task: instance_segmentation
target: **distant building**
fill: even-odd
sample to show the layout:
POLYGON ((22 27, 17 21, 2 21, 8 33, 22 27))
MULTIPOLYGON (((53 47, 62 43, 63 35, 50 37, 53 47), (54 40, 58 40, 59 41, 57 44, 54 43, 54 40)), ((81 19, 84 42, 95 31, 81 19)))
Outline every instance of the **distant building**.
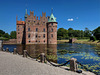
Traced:
POLYGON ((53 14, 52 12, 51 15, 50 17, 46 17, 46 13, 43 13, 42 11, 42 16, 40 16, 40 21, 37 16, 36 18, 36 14, 34 17, 34 12, 31 12, 30 10, 30 15, 27 14, 27 9, 26 11, 24 19, 25 17, 25 21, 20 20, 19 22, 17 19, 16 23, 17 21, 16 25, 17 37, 17 44, 57 44, 57 24, 56 19, 53 14))

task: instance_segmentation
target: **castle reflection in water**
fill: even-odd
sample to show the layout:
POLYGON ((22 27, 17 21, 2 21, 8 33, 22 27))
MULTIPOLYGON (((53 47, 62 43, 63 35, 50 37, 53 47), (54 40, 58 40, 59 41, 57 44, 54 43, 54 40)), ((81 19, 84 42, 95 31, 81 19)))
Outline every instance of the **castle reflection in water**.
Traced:
POLYGON ((17 47, 16 47, 19 54, 23 54, 23 50, 27 50, 28 54, 29 54, 34 58, 35 58, 41 54, 41 53, 45 53, 45 55, 52 55, 56 57, 57 57, 57 44, 48 44, 50 45, 44 44, 35 44, 33 45, 17 45, 17 47))

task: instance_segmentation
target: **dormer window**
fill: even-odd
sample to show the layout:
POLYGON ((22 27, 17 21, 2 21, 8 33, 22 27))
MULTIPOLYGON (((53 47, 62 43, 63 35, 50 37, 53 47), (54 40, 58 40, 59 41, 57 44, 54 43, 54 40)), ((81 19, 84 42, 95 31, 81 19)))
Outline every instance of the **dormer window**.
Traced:
POLYGON ((53 20, 53 18, 50 19, 53 20))

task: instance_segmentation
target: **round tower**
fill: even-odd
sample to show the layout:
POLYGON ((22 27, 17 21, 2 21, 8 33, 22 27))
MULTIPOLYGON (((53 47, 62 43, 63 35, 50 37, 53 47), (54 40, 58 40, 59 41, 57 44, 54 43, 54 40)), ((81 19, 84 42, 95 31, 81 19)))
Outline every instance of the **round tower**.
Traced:
POLYGON ((47 44, 57 44, 57 24, 56 19, 53 14, 52 12, 51 15, 47 23, 47 44))

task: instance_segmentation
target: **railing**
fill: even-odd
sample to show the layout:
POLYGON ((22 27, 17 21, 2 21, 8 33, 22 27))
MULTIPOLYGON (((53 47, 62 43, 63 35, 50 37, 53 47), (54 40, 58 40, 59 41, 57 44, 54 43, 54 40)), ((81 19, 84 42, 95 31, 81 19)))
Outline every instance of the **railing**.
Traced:
MULTIPOLYGON (((43 63, 46 61, 50 63, 52 65, 56 67, 64 66, 68 64, 69 62, 70 64, 70 70, 75 72, 82 73, 82 71, 80 70, 78 70, 78 64, 82 66, 82 67, 88 71, 89 71, 97 75, 98 75, 98 73, 89 69, 85 66, 81 64, 81 63, 76 60, 78 59, 72 58, 64 63, 62 64, 57 64, 53 63, 46 57, 44 53, 41 53, 40 55, 35 58, 37 60, 40 56, 40 62, 43 63)), ((34 59, 27 51, 28 50, 24 50, 23 53, 23 57, 26 57, 27 59, 27 56, 33 59, 34 59)), ((20 55, 17 50, 18 49, 14 48, 13 54, 19 54, 20 55)), ((4 51, 9 52, 9 48, 5 48, 7 49, 4 51)))

